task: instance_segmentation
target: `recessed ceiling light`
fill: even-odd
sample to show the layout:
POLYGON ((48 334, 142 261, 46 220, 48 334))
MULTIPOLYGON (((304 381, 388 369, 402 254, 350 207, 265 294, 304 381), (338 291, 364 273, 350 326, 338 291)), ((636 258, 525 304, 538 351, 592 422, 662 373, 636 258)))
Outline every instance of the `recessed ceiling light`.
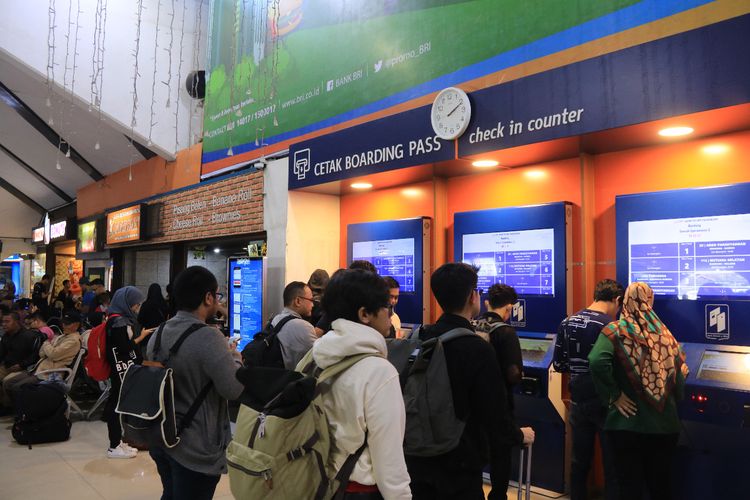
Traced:
POLYGON ((364 182, 356 182, 351 184, 352 189, 356 189, 363 190, 370 189, 374 186, 370 183, 364 182))
POLYGON ((548 175, 545 171, 541 170, 529 170, 524 172, 524 176, 525 176, 530 179, 540 179, 544 178, 548 175))
POLYGON ((213 252, 217 254, 221 252, 220 248, 216 247, 218 248, 214 248, 213 252))
POLYGON ((688 135, 694 132, 693 128, 685 126, 677 126, 673 127, 670 127, 659 130, 658 134, 663 137, 678 137, 688 135))
POLYGON ((401 192, 404 196, 413 198, 418 197, 423 193, 420 189, 412 188, 406 188, 401 191, 401 192))
POLYGON ((494 160, 477 160, 472 163, 473 166, 479 168, 488 168, 495 167, 499 165, 499 162, 494 160))
POLYGON ((712 145, 707 145, 701 148, 702 152, 709 155, 718 155, 723 154, 729 151, 729 146, 722 144, 710 144, 712 145))

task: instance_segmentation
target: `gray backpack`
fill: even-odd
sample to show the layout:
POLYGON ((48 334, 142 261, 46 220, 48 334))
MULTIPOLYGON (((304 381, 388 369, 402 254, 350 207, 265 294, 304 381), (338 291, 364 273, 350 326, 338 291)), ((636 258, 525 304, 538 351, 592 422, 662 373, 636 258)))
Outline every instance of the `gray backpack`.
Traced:
POLYGON ((407 339, 388 340, 388 358, 400 374, 406 413, 406 426, 404 444, 404 455, 425 457, 441 455, 457 447, 464 430, 465 422, 456 417, 443 345, 457 338, 477 335, 467 328, 457 328, 424 342, 419 339, 419 328, 407 339))

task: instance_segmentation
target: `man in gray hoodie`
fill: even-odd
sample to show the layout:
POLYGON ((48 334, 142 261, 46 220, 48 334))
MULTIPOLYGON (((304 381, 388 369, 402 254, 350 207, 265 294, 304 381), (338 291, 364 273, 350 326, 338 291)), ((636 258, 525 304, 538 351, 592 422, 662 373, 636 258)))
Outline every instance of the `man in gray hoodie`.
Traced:
MULTIPOLYGON (((182 431, 179 444, 175 448, 152 447, 148 452, 156 464, 164 489, 162 499, 211 499, 221 475, 227 471, 225 451, 231 437, 227 400, 238 398, 244 388, 235 375, 241 364, 241 357, 234 345, 228 345, 227 339, 215 328, 204 325, 185 340, 178 353, 170 359, 170 366, 173 370, 175 393, 175 407, 178 418, 184 415, 206 385, 212 384, 207 396, 200 406, 190 426, 182 431)), ((200 266, 192 266, 181 272, 175 279, 173 291, 178 313, 165 324, 161 337, 161 352, 167 351, 190 326, 196 323, 205 324, 206 319, 215 315, 218 306, 216 277, 208 270, 200 266)), ((154 334, 148 344, 146 357, 151 360, 157 338, 154 334)))

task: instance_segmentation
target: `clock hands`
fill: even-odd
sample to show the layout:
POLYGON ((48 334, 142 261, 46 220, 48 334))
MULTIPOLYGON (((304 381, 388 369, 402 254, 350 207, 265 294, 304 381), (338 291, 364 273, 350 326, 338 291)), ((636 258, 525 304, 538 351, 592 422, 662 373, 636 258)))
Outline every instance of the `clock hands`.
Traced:
POLYGON ((450 117, 462 104, 463 103, 460 103, 450 111, 446 116, 446 117, 450 117))

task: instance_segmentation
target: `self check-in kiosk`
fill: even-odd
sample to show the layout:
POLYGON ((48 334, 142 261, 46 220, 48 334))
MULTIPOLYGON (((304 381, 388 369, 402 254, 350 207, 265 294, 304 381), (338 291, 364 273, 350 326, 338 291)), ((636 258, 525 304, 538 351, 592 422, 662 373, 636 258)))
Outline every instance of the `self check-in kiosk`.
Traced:
POLYGON ((640 280, 649 283, 655 293, 655 311, 685 349, 690 372, 686 380, 685 397, 679 404, 682 429, 675 466, 676 498, 686 499, 723 498, 750 498, 750 184, 735 185, 620 196, 616 199, 617 235, 617 275, 622 284, 640 280))
POLYGON ((403 326, 429 323, 430 303, 429 269, 431 250, 431 220, 428 216, 418 218, 351 224, 347 227, 347 265, 356 260, 365 260, 374 264, 380 275, 393 277, 400 284, 400 296, 396 311, 401 319, 403 326))
POLYGON ((514 286, 520 298, 514 305, 510 323, 517 331, 522 349, 524 377, 515 394, 515 415, 519 426, 532 426, 536 434, 532 463, 531 479, 533 488, 552 497, 561 496, 566 490, 569 449, 566 443, 565 407, 562 400, 562 376, 552 370, 555 332, 559 323, 568 313, 572 306, 570 267, 568 263, 572 258, 571 239, 572 205, 560 202, 549 204, 458 213, 454 217, 454 246, 456 259, 479 267, 479 288, 486 292, 493 284, 502 283, 514 286))

